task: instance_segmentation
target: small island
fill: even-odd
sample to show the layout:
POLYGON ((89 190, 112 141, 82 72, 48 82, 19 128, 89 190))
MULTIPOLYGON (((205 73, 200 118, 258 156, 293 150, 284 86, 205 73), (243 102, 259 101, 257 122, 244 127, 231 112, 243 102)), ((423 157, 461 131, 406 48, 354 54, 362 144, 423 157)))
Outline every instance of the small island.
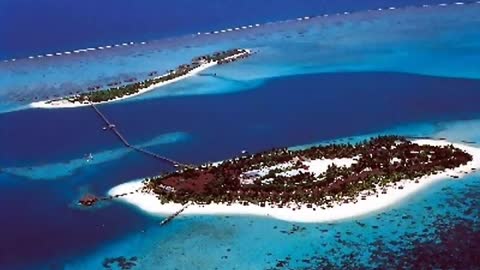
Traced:
POLYGON ((50 100, 31 103, 30 106, 36 108, 64 108, 86 106, 93 104, 105 103, 119 100, 142 94, 155 88, 178 81, 187 77, 195 74, 216 65, 221 65, 229 63, 249 57, 253 52, 248 49, 232 49, 224 51, 216 52, 212 54, 200 56, 192 59, 191 63, 179 65, 177 68, 170 70, 165 74, 158 76, 156 71, 151 72, 147 75, 151 78, 138 82, 136 78, 131 78, 123 82, 114 82, 107 85, 110 88, 101 89, 101 86, 95 86, 88 88, 88 92, 58 98, 50 100))
POLYGON ((398 136, 382 136, 355 144, 334 144, 311 147, 303 150, 291 150, 287 148, 279 148, 256 154, 244 154, 239 157, 193 168, 189 168, 163 175, 121 185, 113 189, 109 193, 139 206, 146 211, 166 214, 170 214, 187 205, 186 211, 197 214, 222 213, 258 214, 299 221, 316 221, 340 219, 371 212, 398 200, 404 195, 416 190, 415 186, 421 187, 424 183, 443 178, 459 178, 459 174, 464 174, 477 169, 479 163, 479 149, 473 147, 436 140, 411 140, 398 136))
POLYGON ((472 155, 454 147, 441 147, 415 144, 401 137, 389 136, 391 137, 380 137, 355 145, 348 144, 320 146, 298 151, 292 151, 285 148, 281 148, 257 154, 243 156, 216 164, 209 164, 153 178, 147 178, 145 189, 158 195, 160 201, 164 203, 169 202, 183 203, 192 202, 202 204, 240 202, 244 204, 275 204, 281 207, 291 202, 307 204, 327 205, 334 202, 348 202, 356 199, 362 191, 384 188, 387 184, 393 184, 403 179, 415 179, 460 166, 472 160, 472 155))

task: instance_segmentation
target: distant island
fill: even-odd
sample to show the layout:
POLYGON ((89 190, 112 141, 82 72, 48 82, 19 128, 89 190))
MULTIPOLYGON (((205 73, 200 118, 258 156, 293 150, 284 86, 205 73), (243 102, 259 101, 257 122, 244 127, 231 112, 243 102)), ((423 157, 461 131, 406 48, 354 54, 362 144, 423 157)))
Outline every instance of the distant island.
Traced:
POLYGON ((123 99, 141 94, 161 86, 178 81, 216 65, 226 64, 241 59, 245 58, 251 55, 252 51, 248 49, 231 49, 231 50, 216 52, 212 54, 200 56, 195 58, 188 64, 183 64, 172 70, 170 70, 165 74, 157 76, 157 72, 150 72, 149 76, 153 77, 146 80, 137 82, 135 78, 128 79, 123 86, 121 82, 117 82, 108 84, 109 88, 102 90, 100 86, 89 87, 89 92, 72 95, 55 99, 31 103, 30 106, 36 108, 62 108, 86 106, 91 104, 104 103, 123 99))
POLYGON ((412 141, 400 136, 382 136, 355 144, 334 144, 312 147, 301 150, 290 150, 286 147, 255 154, 244 154, 239 157, 215 163, 208 164, 134 182, 127 183, 113 188, 108 194, 113 198, 123 198, 149 212, 161 214, 171 214, 188 204, 185 213, 200 214, 230 213, 267 215, 290 220, 310 221, 334 220, 368 213, 388 205, 434 180, 448 177, 458 178, 463 174, 476 170, 480 164, 480 151, 476 148, 460 144, 451 144, 445 141, 424 139, 412 141))

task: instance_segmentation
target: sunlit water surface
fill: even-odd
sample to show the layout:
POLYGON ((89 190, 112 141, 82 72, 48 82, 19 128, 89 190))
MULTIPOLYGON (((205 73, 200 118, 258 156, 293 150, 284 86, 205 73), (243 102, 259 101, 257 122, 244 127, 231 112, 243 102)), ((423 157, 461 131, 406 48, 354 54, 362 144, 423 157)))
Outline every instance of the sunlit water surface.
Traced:
POLYGON ((102 129, 103 124, 91 108, 56 110, 24 109, 34 97, 51 96, 130 76, 142 77, 152 70, 165 70, 201 54, 232 47, 249 47, 259 52, 247 60, 209 70, 198 76, 123 102, 98 106, 131 142, 180 161, 195 163, 220 160, 234 156, 244 149, 254 152, 280 146, 292 146, 323 142, 352 142, 378 134, 445 137, 452 141, 480 142, 480 111, 475 101, 480 99, 477 62, 480 56, 479 16, 480 4, 427 8, 407 8, 380 12, 376 11, 272 24, 237 33, 161 40, 140 46, 39 60, 22 60, 0 64, 0 106, 3 112, 0 117, 0 131, 0 191, 2 219, 0 262, 7 269, 102 269, 105 258, 136 257, 134 269, 293 269, 313 267, 330 263, 340 268, 352 267, 352 260, 360 266, 382 267, 386 261, 395 262, 401 254, 410 257, 412 249, 439 237, 457 224, 468 224, 464 239, 477 239, 480 177, 477 173, 459 180, 447 179, 431 186, 398 205, 367 216, 331 224, 299 224, 256 217, 220 216, 179 217, 167 226, 159 227, 160 218, 149 216, 132 207, 113 202, 96 209, 79 209, 74 202, 86 192, 102 195, 114 185, 173 169, 168 165, 124 148, 114 135, 102 129), (84 157, 90 153, 95 157, 88 163, 84 157))

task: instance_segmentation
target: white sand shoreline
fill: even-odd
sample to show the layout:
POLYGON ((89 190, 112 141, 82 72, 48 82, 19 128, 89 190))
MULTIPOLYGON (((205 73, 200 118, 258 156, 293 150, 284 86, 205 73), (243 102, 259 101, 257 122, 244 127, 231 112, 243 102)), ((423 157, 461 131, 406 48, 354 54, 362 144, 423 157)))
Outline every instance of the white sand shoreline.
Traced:
MULTIPOLYGON (((154 89, 186 79, 214 66, 218 65, 218 61, 212 61, 200 65, 186 74, 167 81, 161 82, 142 89, 135 93, 130 95, 126 95, 121 97, 106 101, 98 102, 94 102, 95 105, 108 103, 115 102, 126 99, 141 95, 154 89)), ((50 109, 65 108, 73 108, 89 106, 91 102, 77 102, 73 103, 63 98, 58 100, 47 100, 30 103, 27 107, 34 108, 50 109)), ((230 56, 225 58, 224 60, 228 60, 234 58, 240 57, 246 54, 251 54, 251 50, 245 48, 245 52, 230 56)), ((168 74, 163 74, 152 79, 162 78, 168 74)))
MULTIPOLYGON (((420 178, 418 184, 411 180, 404 180, 393 186, 386 188, 387 193, 367 196, 365 200, 361 200, 359 195, 358 203, 352 203, 336 204, 331 208, 322 209, 315 205, 316 210, 304 206, 299 209, 295 209, 287 207, 280 208, 268 206, 262 207, 255 205, 251 205, 245 206, 238 203, 229 205, 223 204, 196 205, 194 204, 190 205, 181 215, 214 215, 219 214, 264 216, 294 222, 330 222, 353 218, 371 214, 382 210, 392 206, 434 183, 455 176, 461 177, 472 172, 472 168, 480 169, 480 148, 445 141, 441 141, 426 139, 412 141, 418 144, 425 144, 442 146, 452 144, 456 147, 465 151, 472 155, 473 160, 464 165, 453 169, 449 169, 441 173, 420 178), (398 189, 400 185, 404 189, 398 189)), ((140 193, 135 193, 118 199, 134 205, 144 211, 153 215, 168 215, 172 214, 180 209, 183 205, 174 203, 161 204, 154 194, 140 193)), ((119 185, 111 189, 107 194, 114 195, 130 192, 138 189, 142 187, 141 179, 119 185)))

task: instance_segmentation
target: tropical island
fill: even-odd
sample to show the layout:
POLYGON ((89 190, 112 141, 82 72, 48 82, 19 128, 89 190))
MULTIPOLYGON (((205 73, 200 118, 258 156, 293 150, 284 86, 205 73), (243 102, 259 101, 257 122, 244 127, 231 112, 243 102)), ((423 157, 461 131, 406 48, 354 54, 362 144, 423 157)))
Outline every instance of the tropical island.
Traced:
POLYGON ((413 141, 399 136, 382 136, 355 144, 335 144, 316 146, 300 150, 291 150, 287 148, 279 148, 255 154, 246 154, 229 160, 203 165, 120 185, 109 191, 110 198, 120 198, 132 203, 149 212, 159 214, 178 214, 179 209, 185 213, 196 214, 251 214, 271 216, 283 219, 301 221, 317 221, 334 220, 366 214, 392 204, 435 180, 450 178, 456 179, 463 175, 476 170, 480 167, 480 149, 461 144, 452 144, 446 141, 426 139, 413 141))
POLYGON ((253 52, 248 49, 231 49, 229 50, 216 52, 208 55, 199 56, 192 59, 190 63, 180 65, 174 69, 170 70, 165 74, 157 76, 158 72, 153 71, 148 74, 150 78, 138 82, 136 78, 130 78, 122 82, 115 82, 107 84, 107 88, 102 90, 100 86, 89 87, 88 92, 71 95, 50 100, 31 103, 30 106, 37 108, 62 108, 86 106, 93 104, 104 103, 123 99, 142 94, 155 88, 178 81, 216 65, 221 65, 229 63, 249 57, 253 52))

